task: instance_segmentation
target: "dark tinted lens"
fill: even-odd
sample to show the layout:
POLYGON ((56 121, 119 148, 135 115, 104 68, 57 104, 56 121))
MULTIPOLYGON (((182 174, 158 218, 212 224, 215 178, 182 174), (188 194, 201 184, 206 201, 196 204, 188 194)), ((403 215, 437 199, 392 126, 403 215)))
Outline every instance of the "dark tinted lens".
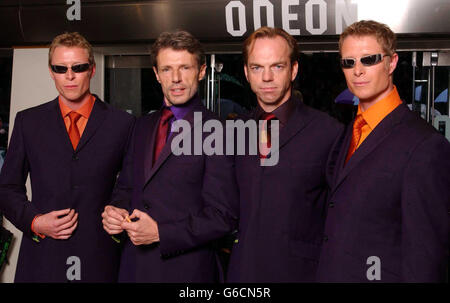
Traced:
POLYGON ((51 65, 51 68, 54 73, 63 74, 67 72, 68 68, 65 66, 55 65, 51 65))
POLYGON ((86 64, 81 64, 73 65, 71 69, 72 69, 73 72, 78 73, 84 72, 88 70, 90 66, 90 64, 88 63, 84 63, 86 64))
POLYGON ((355 64, 355 59, 351 58, 342 58, 341 60, 341 64, 342 68, 352 68, 355 64))
POLYGON ((363 57, 362 56, 360 60, 363 65, 368 66, 374 65, 378 63, 382 60, 382 55, 380 54, 374 54, 376 55, 371 55, 363 57))

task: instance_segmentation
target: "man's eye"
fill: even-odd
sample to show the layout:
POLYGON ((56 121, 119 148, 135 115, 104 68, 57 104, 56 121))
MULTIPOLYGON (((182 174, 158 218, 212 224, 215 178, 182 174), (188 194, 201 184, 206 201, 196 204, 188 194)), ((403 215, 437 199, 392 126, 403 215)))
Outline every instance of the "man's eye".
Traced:
POLYGON ((260 67, 258 66, 253 66, 252 65, 251 70, 256 71, 260 70, 260 67))

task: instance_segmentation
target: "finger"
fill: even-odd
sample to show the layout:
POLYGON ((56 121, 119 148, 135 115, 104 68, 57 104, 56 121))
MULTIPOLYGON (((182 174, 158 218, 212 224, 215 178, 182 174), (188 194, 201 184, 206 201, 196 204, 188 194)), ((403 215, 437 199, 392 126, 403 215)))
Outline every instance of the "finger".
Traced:
POLYGON ((131 219, 138 218, 138 219, 142 216, 142 212, 137 209, 134 209, 132 213, 129 217, 131 219))
POLYGON ((55 223, 55 227, 58 228, 62 225, 63 225, 71 221, 75 215, 76 214, 74 209, 71 209, 69 213, 66 215, 56 219, 54 223, 55 223))
POLYGON ((115 233, 119 233, 123 231, 123 230, 120 226, 114 225, 110 225, 107 223, 103 223, 103 226, 105 230, 110 231, 115 233))
POLYGON ((71 210, 72 209, 68 208, 66 209, 65 209, 54 211, 51 212, 53 216, 58 217, 68 215, 71 210))
MULTIPOLYGON (((70 223, 70 222, 74 222, 74 220, 76 221, 78 217, 78 213, 75 213, 75 210, 71 210, 68 215, 65 216, 56 220, 55 223, 55 227, 59 230, 66 229, 61 227, 64 226, 70 223)), ((70 226, 72 226, 71 224, 70 226)))
POLYGON ((56 234, 58 235, 56 236, 61 236, 72 235, 73 231, 76 229, 78 222, 76 222, 73 226, 67 229, 62 230, 56 234))
POLYGON ((120 225, 121 228, 128 231, 136 231, 137 227, 137 223, 135 222, 131 222, 123 221, 120 225))
POLYGON ((58 226, 57 231, 60 231, 65 230, 73 226, 77 221, 78 217, 78 213, 76 213, 69 222, 62 224, 58 226))
POLYGON ((123 221, 124 220, 126 215, 128 215, 128 213, 127 211, 122 209, 115 208, 113 209, 109 209, 107 212, 108 217, 114 218, 115 219, 119 221, 123 221))

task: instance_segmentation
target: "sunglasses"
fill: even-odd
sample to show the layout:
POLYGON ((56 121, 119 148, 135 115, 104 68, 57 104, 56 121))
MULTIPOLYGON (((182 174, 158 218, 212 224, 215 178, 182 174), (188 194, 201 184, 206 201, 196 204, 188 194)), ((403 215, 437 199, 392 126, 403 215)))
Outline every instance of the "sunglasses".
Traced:
POLYGON ((64 74, 68 71, 69 67, 74 73, 81 73, 86 71, 89 69, 91 64, 89 63, 84 63, 82 64, 77 64, 70 67, 59 65, 51 65, 51 70, 55 73, 60 74, 64 74))
MULTIPOLYGON (((377 64, 382 61, 385 56, 391 57, 389 56, 391 55, 375 54, 374 55, 370 55, 366 56, 360 58, 360 61, 363 66, 372 66, 377 64)), ((356 58, 341 58, 341 67, 346 69, 355 67, 356 62, 356 58)))

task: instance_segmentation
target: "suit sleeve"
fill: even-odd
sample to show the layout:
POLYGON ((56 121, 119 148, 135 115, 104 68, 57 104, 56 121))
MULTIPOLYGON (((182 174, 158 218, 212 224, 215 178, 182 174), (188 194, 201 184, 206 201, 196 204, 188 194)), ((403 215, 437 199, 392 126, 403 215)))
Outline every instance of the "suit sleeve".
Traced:
POLYGON ((134 132, 135 120, 133 116, 133 120, 131 124, 130 129, 128 133, 128 137, 125 141, 125 146, 124 148, 122 165, 120 173, 112 193, 110 201, 110 205, 120 208, 130 210, 130 206, 132 193, 133 179, 133 163, 134 141, 134 132))
POLYGON ((160 240, 160 250, 162 255, 168 255, 180 253, 186 250, 202 245, 219 238, 233 231, 237 226, 239 196, 236 181, 234 165, 234 158, 231 156, 206 156, 205 170, 203 179, 202 196, 203 209, 198 213, 190 214, 185 219, 175 222, 169 222, 158 225, 160 240))
POLYGON ((19 112, 16 117, 12 135, 3 167, 0 176, 0 207, 6 218, 12 222, 15 226, 23 232, 25 236, 32 236, 31 225, 34 217, 40 213, 38 209, 29 201, 27 197, 25 184, 27 179, 30 168, 29 162, 27 156, 23 130, 23 113, 19 112))
POLYGON ((444 137, 436 133, 420 144, 412 154, 404 177, 402 193, 402 278, 403 282, 442 282, 446 280, 449 250, 449 225, 448 221, 450 198, 450 144, 444 137))

